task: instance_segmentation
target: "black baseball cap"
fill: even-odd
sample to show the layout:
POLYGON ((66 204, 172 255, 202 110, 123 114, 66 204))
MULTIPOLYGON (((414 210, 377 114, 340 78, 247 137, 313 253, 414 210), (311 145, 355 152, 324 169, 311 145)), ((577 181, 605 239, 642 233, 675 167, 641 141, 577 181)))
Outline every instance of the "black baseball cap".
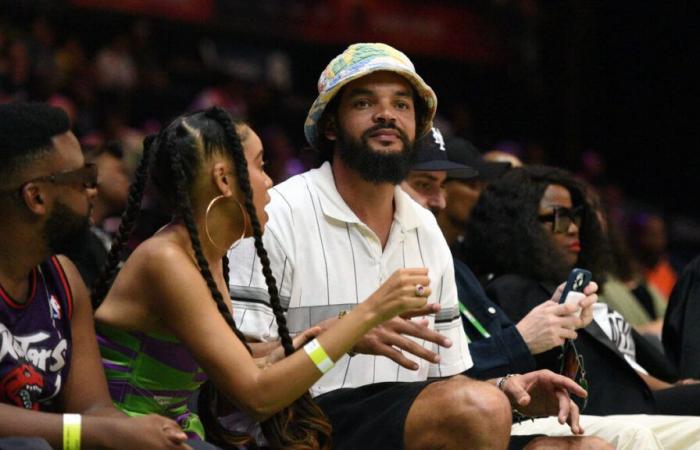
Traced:
MULTIPOLYGON (((485 160, 478 149, 470 142, 464 139, 457 137, 449 137, 445 143, 447 158, 451 161, 472 167, 478 172, 477 178, 487 181, 491 181, 498 178, 511 168, 510 162, 497 162, 485 160)), ((453 176, 452 173, 448 173, 448 178, 462 178, 453 176)))
POLYGON ((478 177, 478 172, 473 167, 460 162, 456 162, 449 157, 449 150, 441 133, 437 128, 433 127, 428 133, 416 142, 416 154, 414 163, 410 170, 423 171, 449 171, 448 178, 468 179, 478 177))

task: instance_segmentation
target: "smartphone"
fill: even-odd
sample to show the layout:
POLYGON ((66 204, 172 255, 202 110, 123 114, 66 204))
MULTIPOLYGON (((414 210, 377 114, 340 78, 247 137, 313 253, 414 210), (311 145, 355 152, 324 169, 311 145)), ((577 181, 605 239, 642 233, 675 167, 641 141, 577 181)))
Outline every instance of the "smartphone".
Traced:
MULTIPOLYGON (((573 268, 569 275, 563 292, 560 299, 560 303, 568 303, 573 302, 577 305, 584 296, 583 292, 585 287, 588 285, 592 278, 591 272, 585 269, 577 268, 573 268)), ((580 314, 580 307, 577 313, 580 314)))

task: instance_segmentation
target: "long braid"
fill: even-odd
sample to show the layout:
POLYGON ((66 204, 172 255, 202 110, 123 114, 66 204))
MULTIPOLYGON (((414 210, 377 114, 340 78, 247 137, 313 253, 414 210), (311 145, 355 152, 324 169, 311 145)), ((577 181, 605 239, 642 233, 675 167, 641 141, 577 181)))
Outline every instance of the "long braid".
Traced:
POLYGON ((262 241, 262 228, 259 222, 253 201, 253 194, 250 188, 249 176, 246 159, 239 139, 233 137, 238 135, 229 116, 223 109, 214 108, 208 112, 224 129, 228 144, 232 149, 231 154, 233 158, 239 185, 244 195, 244 204, 251 223, 256 251, 260 259, 263 273, 267 286, 271 304, 278 327, 278 333, 286 355, 291 355, 295 350, 288 329, 285 315, 281 305, 276 281, 270 268, 270 261, 262 241))
MULTIPOLYGON (((219 311, 227 323, 250 352, 243 335, 235 326, 235 322, 232 317, 214 280, 207 261, 203 254, 196 224, 193 217, 190 199, 186 186, 187 182, 180 154, 177 149, 174 138, 168 140, 166 149, 170 157, 171 171, 175 182, 178 211, 185 223, 192 245, 199 270, 206 283, 219 311)), ((240 446, 245 445, 250 449, 256 448, 252 436, 245 434, 234 433, 222 428, 217 419, 217 406, 219 402, 219 394, 213 383, 207 381, 200 391, 199 408, 201 419, 206 429, 208 439, 215 444, 222 446, 240 446)))
MULTIPOLYGON (((322 411, 313 401, 308 392, 291 405, 261 424, 264 434, 273 448, 297 449, 325 449, 331 447, 330 425, 322 411)), ((286 318, 280 302, 276 281, 271 271, 269 258, 262 242, 262 232, 253 201, 253 195, 250 185, 247 164, 240 140, 230 117, 223 109, 214 107, 205 114, 217 121, 225 131, 226 141, 233 159, 240 188, 244 195, 245 207, 251 222, 256 251, 260 259, 267 286, 271 304, 278 326, 278 331, 286 356, 291 355, 295 350, 287 327, 286 318)))
POLYGON ((134 176, 134 180, 130 186, 127 205, 122 215, 119 228, 99 277, 95 281, 92 286, 91 299, 93 309, 97 308, 103 300, 110 288, 118 272, 118 267, 128 240, 132 232, 140 212, 143 194, 155 151, 151 150, 156 137, 152 135, 144 138, 142 157, 134 176))
POLYGON ((175 143, 172 139, 167 145, 171 160, 172 171, 176 182, 176 195, 178 208, 189 234, 199 269, 206 282, 211 294, 215 301, 217 308, 227 323, 234 331, 237 336, 244 344, 250 350, 245 342, 245 336, 236 328, 234 320, 226 305, 220 292, 213 278, 207 261, 202 250, 197 227, 192 214, 192 210, 189 195, 185 186, 186 180, 179 152, 176 149, 175 143))

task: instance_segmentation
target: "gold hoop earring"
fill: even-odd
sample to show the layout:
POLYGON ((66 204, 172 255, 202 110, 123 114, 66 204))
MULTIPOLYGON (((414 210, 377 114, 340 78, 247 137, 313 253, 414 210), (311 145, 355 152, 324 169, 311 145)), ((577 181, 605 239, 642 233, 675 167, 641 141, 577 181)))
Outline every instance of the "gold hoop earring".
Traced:
POLYGON ((243 229, 240 237, 228 248, 223 248, 217 245, 212 238, 208 226, 208 218, 210 211, 215 203, 219 200, 226 197, 224 195, 220 195, 213 198, 209 203, 205 212, 205 221, 204 226, 206 235, 213 247, 226 252, 232 249, 237 247, 245 236, 246 230, 245 209, 244 211, 243 205, 239 201, 234 199, 240 208, 243 222, 243 229))

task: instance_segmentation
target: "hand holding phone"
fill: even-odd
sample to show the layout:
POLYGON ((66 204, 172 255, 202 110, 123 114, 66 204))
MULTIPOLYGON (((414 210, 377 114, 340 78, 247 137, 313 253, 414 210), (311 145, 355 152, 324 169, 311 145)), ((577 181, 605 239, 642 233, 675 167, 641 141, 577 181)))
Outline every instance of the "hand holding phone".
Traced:
MULTIPOLYGON (((589 283, 592 278, 591 272, 585 269, 573 268, 569 275, 563 292, 560 298, 560 303, 573 303, 578 306, 580 301, 585 298, 584 289, 589 283)), ((581 310, 580 306, 574 314, 580 315, 581 310)))

